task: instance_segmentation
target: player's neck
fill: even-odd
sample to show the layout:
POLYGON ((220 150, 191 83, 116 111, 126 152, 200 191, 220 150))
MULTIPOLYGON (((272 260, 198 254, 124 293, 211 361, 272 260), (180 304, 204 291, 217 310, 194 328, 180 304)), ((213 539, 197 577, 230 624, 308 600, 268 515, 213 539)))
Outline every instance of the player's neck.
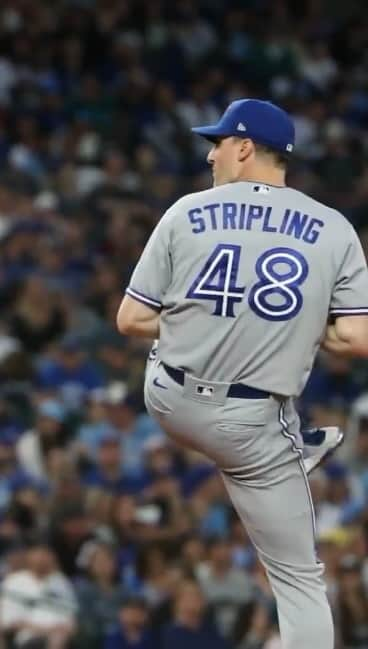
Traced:
POLYGON ((256 165, 250 169, 248 169, 242 173, 238 179, 240 181, 244 181, 260 183, 276 186, 285 187, 286 183, 285 178, 285 171, 282 169, 274 167, 270 168, 256 165))

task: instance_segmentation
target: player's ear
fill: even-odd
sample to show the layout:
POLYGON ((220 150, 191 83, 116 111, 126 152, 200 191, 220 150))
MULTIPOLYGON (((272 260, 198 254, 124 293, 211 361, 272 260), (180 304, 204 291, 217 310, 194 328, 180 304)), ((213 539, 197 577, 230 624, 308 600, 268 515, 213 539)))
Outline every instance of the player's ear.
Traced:
POLYGON ((238 160, 239 162, 243 162, 247 159, 253 154, 254 154, 254 145, 251 139, 247 138, 246 139, 242 139, 240 140, 240 144, 238 152, 238 160))
POLYGON ((207 158, 207 163, 211 165, 214 161, 214 156, 215 144, 212 144, 212 145, 208 153, 207 158))

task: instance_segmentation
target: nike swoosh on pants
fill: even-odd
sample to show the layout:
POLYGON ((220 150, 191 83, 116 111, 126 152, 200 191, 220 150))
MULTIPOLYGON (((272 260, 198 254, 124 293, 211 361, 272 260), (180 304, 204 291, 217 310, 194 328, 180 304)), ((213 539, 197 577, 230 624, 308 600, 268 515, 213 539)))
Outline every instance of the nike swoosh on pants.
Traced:
POLYGON ((167 387, 160 383, 158 377, 155 377, 153 380, 153 384, 157 387, 164 389, 168 389, 167 387))

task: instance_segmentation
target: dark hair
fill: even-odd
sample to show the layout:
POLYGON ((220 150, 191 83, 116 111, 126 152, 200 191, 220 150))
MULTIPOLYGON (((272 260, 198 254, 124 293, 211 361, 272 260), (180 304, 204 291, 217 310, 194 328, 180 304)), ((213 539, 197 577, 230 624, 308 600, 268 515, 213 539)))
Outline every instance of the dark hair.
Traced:
POLYGON ((260 153, 262 155, 266 155, 272 157, 274 162, 277 166, 282 168, 286 170, 290 162, 290 158, 289 154, 280 152, 265 145, 254 142, 256 153, 260 153))
POLYGON ((129 595, 130 596, 123 597, 120 602, 120 608, 138 608, 142 610, 149 611, 149 605, 147 601, 144 597, 139 596, 129 595))

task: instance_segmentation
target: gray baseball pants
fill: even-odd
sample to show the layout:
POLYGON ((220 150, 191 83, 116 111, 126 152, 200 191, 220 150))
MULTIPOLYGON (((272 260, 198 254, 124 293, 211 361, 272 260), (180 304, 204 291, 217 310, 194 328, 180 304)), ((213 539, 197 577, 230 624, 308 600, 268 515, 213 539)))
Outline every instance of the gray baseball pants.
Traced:
POLYGON ((145 403, 148 411, 174 441, 197 450, 215 462, 220 471, 230 498, 251 539, 266 570, 276 599, 283 649, 334 649, 334 636, 332 618, 322 577, 324 567, 316 558, 314 536, 314 513, 308 481, 298 447, 302 446, 299 430, 299 419, 291 399, 284 400, 272 396, 267 399, 243 399, 226 397, 229 384, 208 382, 185 375, 184 387, 169 377, 160 361, 156 360, 147 371, 145 385, 145 403))

